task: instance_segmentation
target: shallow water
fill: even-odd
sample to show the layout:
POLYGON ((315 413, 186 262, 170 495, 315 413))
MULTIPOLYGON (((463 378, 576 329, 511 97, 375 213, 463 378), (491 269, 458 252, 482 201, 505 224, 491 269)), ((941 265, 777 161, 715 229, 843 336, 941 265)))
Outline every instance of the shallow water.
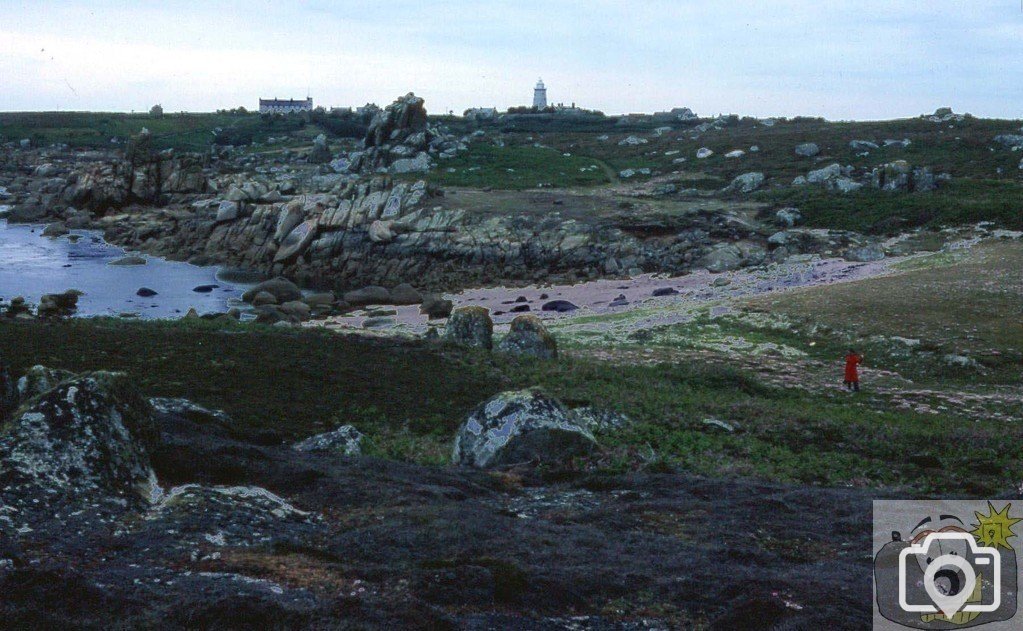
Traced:
POLYGON ((240 295, 251 285, 219 279, 217 267, 203 267, 146 256, 147 264, 134 266, 114 266, 107 263, 127 255, 123 249, 106 243, 96 231, 72 230, 79 238, 75 243, 66 236, 51 238, 41 236, 43 225, 9 224, 0 218, 0 298, 7 300, 19 295, 35 305, 43 294, 75 289, 86 293, 79 298, 77 316, 134 314, 147 319, 180 317, 193 307, 200 313, 223 312, 240 300, 240 295), (146 298, 135 295, 142 286, 156 291, 157 295, 146 298), (204 285, 218 285, 207 293, 194 292, 194 288, 204 285))

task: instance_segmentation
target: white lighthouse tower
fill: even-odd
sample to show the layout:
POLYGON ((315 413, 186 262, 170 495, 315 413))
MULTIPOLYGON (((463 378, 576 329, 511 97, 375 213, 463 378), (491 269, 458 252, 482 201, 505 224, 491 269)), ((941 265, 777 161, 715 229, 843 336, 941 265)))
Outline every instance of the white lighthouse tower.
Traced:
POLYGON ((542 79, 539 79, 534 89, 533 106, 536 109, 541 110, 547 108, 547 102, 546 89, 542 79))

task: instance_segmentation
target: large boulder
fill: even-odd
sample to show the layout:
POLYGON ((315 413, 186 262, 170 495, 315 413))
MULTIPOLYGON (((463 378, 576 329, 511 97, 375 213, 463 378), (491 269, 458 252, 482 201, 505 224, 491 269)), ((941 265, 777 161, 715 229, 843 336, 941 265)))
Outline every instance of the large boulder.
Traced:
POLYGON ((733 244, 721 244, 708 252, 697 261, 697 265, 705 268, 712 273, 720 273, 737 269, 743 265, 744 259, 742 250, 737 246, 733 244))
POLYGON ((802 222, 803 217, 799 210, 795 208, 787 207, 778 210, 775 214, 776 221, 781 225, 787 227, 792 227, 802 222))
POLYGON ((361 454, 361 442, 364 435, 351 425, 344 425, 332 431, 312 436, 293 445, 294 450, 311 453, 333 453, 345 456, 357 456, 361 454))
POLYGON ((503 338, 498 347, 499 351, 510 354, 530 356, 542 359, 553 359, 557 357, 557 347, 555 339, 537 316, 528 314, 518 316, 512 321, 509 333, 503 338))
POLYGON ((368 286, 363 288, 346 292, 343 295, 343 300, 353 306, 378 305, 382 305, 391 304, 391 294, 389 290, 384 287, 378 286, 368 286))
POLYGON ((251 303, 257 295, 263 292, 270 294, 278 304, 302 299, 302 293, 298 286, 283 277, 278 277, 259 283, 242 294, 242 299, 246 302, 251 303))
POLYGON ((118 373, 96 372, 75 377, 24 403, 17 416, 0 430, 0 477, 3 481, 2 501, 10 505, 28 510, 45 510, 47 504, 59 498, 74 504, 89 504, 102 500, 124 505, 144 505, 159 491, 148 455, 159 439, 149 404, 128 381, 125 375, 118 373))
POLYGON ((172 545, 180 545, 184 551, 212 547, 244 548, 256 546, 271 548, 276 544, 307 538, 318 532, 319 516, 298 509, 283 498, 265 488, 256 486, 204 486, 197 484, 183 484, 169 489, 133 527, 132 534, 143 540, 159 537, 171 530, 174 534, 172 545))
POLYGON ((298 225, 304 220, 305 214, 302 200, 294 200, 286 205, 281 211, 276 224, 274 235, 274 240, 279 243, 298 225))
POLYGON ((820 152, 820 147, 815 143, 809 142, 800 144, 795 147, 795 154, 802 157, 816 157, 820 152))
POLYGON ((734 178, 729 186, 725 190, 729 192, 750 193, 756 190, 763 184, 765 177, 763 173, 759 172, 750 172, 738 176, 734 178))
POLYGON ((558 401, 534 389, 500 393, 479 406, 471 412, 457 434, 452 459, 454 463, 483 468, 537 461, 542 462, 561 463, 567 458, 587 453, 597 445, 591 433, 579 425, 572 414, 558 401))
POLYGON ((312 164, 325 164, 331 161, 332 157, 330 150, 328 146, 326 136, 320 133, 314 140, 312 149, 309 154, 308 158, 308 162, 312 164))
POLYGON ((421 304, 424 296, 408 283, 401 283, 393 288, 390 292, 392 303, 396 305, 410 305, 421 304))
POLYGON ((58 294, 44 294, 40 299, 37 309, 38 315, 42 317, 49 316, 64 316, 69 315, 77 309, 78 298, 82 295, 82 292, 75 290, 69 290, 58 294))
POLYGON ((453 302, 439 295, 433 294, 424 294, 420 308, 420 313, 428 316, 428 319, 438 319, 450 317, 453 307, 453 302))
POLYGON ((478 306, 465 306, 453 311, 447 323, 445 330, 445 337, 448 342, 464 347, 481 348, 491 350, 493 343, 493 323, 488 309, 478 306))
MULTIPOLYGON (((217 205, 217 213, 215 219, 215 223, 224 223, 236 220, 241 214, 241 201, 223 200, 217 205)), ((241 197, 240 191, 234 196, 241 197)))
POLYGON ((289 301, 278 306, 279 311, 292 321, 306 321, 310 319, 311 315, 311 307, 303 301, 289 301))
POLYGON ((318 222, 315 219, 307 220, 295 226, 281 242, 280 247, 274 257, 274 262, 278 262, 287 261, 301 255, 305 250, 313 241, 317 234, 318 222))

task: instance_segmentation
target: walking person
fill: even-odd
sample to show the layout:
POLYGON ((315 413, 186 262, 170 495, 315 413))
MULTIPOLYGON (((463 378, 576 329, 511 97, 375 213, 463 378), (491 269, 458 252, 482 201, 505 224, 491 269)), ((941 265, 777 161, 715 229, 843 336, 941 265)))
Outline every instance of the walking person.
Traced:
POLYGON ((850 348, 845 358, 844 384, 846 388, 852 391, 859 392, 859 383, 858 366, 863 362, 863 356, 857 353, 855 349, 850 348))

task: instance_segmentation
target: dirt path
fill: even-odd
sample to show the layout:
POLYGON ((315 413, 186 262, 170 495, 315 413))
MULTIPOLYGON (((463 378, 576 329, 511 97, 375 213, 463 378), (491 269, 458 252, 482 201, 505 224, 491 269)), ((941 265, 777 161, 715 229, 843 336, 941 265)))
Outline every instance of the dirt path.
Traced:
POLYGON ((580 156, 580 157, 591 160, 601 168, 607 177, 611 186, 617 186, 621 184, 621 181, 616 171, 603 160, 590 156, 580 156))

